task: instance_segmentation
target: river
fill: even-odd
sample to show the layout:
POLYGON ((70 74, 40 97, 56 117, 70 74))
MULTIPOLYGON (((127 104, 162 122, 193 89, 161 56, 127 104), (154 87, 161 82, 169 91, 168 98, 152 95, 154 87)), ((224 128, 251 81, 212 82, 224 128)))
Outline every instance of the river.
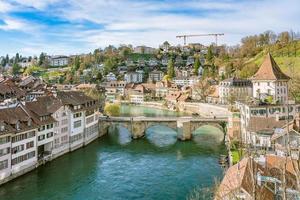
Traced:
MULTIPOLYGON (((216 181, 222 178, 223 171, 218 164, 219 154, 226 154, 225 146, 222 141, 222 133, 216 128, 206 126, 197 130, 192 141, 181 142, 176 140, 176 132, 166 127, 160 126, 153 126, 146 131, 146 137, 138 140, 131 140, 128 131, 121 127, 112 127, 109 134, 99 139, 86 147, 65 155, 27 174, 0 187, 0 200, 95 200, 133 200, 140 199, 151 200, 188 199, 192 197, 196 199, 211 199, 213 189, 216 181)), ((122 106, 122 115, 168 116, 183 115, 169 111, 142 107, 122 106)))

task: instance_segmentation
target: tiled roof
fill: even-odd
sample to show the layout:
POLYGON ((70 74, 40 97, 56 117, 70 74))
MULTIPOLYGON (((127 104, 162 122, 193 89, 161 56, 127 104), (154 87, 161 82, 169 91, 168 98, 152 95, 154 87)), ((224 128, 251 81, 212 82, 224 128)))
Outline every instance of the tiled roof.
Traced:
POLYGON ((56 98, 52 96, 42 96, 44 97, 39 97, 38 96, 37 101, 29 102, 26 103, 26 107, 33 112, 39 116, 51 115, 52 114, 62 106, 64 105, 56 98))
POLYGON ((89 97, 82 92, 74 91, 61 91, 57 92, 57 98, 59 98, 64 105, 79 105, 84 104, 91 101, 93 101, 95 100, 90 97, 89 97))
POLYGON ((264 197, 258 199, 262 199, 269 200, 273 199, 273 195, 271 191, 270 191, 264 187, 260 187, 258 186, 254 188, 253 185, 253 181, 252 174, 254 177, 253 173, 253 169, 257 169, 257 172, 260 171, 262 172, 262 167, 255 162, 253 160, 252 163, 250 158, 246 157, 247 158, 244 158, 238 163, 232 166, 227 170, 225 175, 219 187, 215 198, 216 200, 229 199, 235 199, 241 190, 246 191, 249 195, 253 196, 252 195, 255 190, 256 192, 257 197, 264 197))
POLYGON ((277 121, 275 117, 251 117, 247 130, 253 132, 261 132, 273 134, 274 130, 277 128, 282 128, 286 123, 286 121, 284 120, 279 120, 277 121))
POLYGON ((21 105, 13 108, 0 109, 0 121, 4 126, 5 130, 4 131, 0 131, 0 134, 12 133, 25 131, 31 129, 35 127, 39 124, 40 121, 32 115, 31 115, 30 111, 29 111, 21 105), (18 130, 16 129, 16 125, 19 121, 19 125, 20 129, 18 130), (29 127, 28 123, 30 120, 32 123, 29 127))
POLYGON ((251 79, 254 80, 289 80, 290 78, 290 77, 283 73, 273 58, 270 53, 268 53, 259 69, 256 73, 251 79))

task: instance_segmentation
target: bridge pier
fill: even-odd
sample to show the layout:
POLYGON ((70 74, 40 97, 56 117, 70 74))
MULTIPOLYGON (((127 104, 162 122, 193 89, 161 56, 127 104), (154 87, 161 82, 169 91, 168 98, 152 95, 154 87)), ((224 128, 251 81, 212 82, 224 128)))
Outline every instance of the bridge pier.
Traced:
POLYGON ((150 127, 154 125, 162 125, 170 128, 174 130, 182 129, 182 132, 178 133, 178 139, 185 141, 186 140, 190 140, 194 131, 198 128, 205 125, 210 125, 219 128, 226 136, 227 119, 223 119, 201 118, 194 118, 190 117, 190 118, 185 117, 179 118, 178 117, 174 118, 145 118, 135 117, 137 118, 129 117, 116 117, 112 118, 99 118, 99 136, 107 134, 110 126, 114 124, 119 125, 126 127, 131 134, 132 139, 137 139, 142 137, 145 135, 145 131, 150 127))
POLYGON ((182 134, 180 138, 180 139, 184 141, 187 140, 191 140, 192 137, 191 124, 190 122, 183 122, 182 125, 182 134))
POLYGON ((144 122, 138 121, 140 122, 136 121, 132 121, 130 125, 131 127, 131 131, 132 137, 133 139, 137 139, 143 137, 145 135, 146 125, 144 122))

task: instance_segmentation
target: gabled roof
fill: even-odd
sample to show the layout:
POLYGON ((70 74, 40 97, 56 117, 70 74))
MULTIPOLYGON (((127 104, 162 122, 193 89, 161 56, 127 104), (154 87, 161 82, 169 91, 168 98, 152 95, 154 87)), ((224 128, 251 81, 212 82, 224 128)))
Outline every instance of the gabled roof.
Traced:
POLYGON ((32 112, 36 114, 37 116, 42 117, 40 116, 50 115, 52 114, 60 108, 60 107, 64 105, 56 98, 52 96, 43 96, 37 98, 37 101, 29 102, 26 103, 26 108, 27 108, 32 112))
POLYGON ((290 77, 283 73, 273 58, 270 53, 268 53, 259 69, 256 73, 251 79, 254 80, 289 80, 290 78, 290 77))
POLYGON ((251 117, 249 124, 247 128, 248 131, 254 132, 268 134, 266 133, 273 134, 276 128, 282 128, 286 123, 286 121, 284 120, 279 120, 277 121, 275 117, 251 117))

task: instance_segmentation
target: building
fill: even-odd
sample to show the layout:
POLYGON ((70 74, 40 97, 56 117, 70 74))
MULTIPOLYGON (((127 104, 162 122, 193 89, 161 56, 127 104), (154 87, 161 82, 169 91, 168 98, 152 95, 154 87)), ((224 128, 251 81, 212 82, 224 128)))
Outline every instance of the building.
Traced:
POLYGON ((161 82, 156 82, 155 87, 155 97, 158 98, 162 99, 162 98, 166 97, 169 91, 169 86, 170 88, 171 84, 169 81, 159 81, 161 82))
POLYGON ((120 97, 125 95, 125 91, 126 83, 125 81, 113 81, 111 82, 107 82, 105 86, 105 92, 106 100, 109 101, 113 102, 114 101, 120 97))
POLYGON ((69 147, 70 151, 75 150, 85 145, 94 139, 98 136, 98 127, 97 125, 99 104, 98 106, 97 101, 85 95, 81 92, 70 91, 68 92, 57 92, 56 97, 61 101, 64 106, 68 107, 69 112, 67 113, 69 122, 69 147))
POLYGON ((143 72, 138 71, 136 72, 129 72, 124 75, 124 79, 126 83, 141 83, 143 82, 144 74, 143 72))
POLYGON ((288 132, 287 130, 281 129, 277 129, 271 138, 271 142, 273 149, 278 156, 284 156, 288 155, 287 152, 286 144, 290 143, 290 153, 292 158, 298 160, 300 159, 299 154, 300 138, 300 133, 297 131, 293 129, 288 132))
POLYGON ((248 103, 241 102, 237 102, 235 106, 239 109, 241 116, 241 129, 242 141, 246 143, 246 137, 247 129, 250 123, 251 118, 255 117, 259 117, 260 119, 273 117, 274 118, 278 118, 281 120, 291 119, 289 120, 295 119, 300 111, 300 105, 295 105, 295 104, 287 106, 286 105, 278 104, 273 105, 271 104, 260 104, 256 102, 248 103))
POLYGON ((16 177, 25 173, 35 168, 37 164, 37 138, 36 136, 40 121, 32 116, 30 112, 23 105, 19 104, 16 108, 9 108, 0 110, 0 179, 1 182, 5 182, 9 180, 9 176, 12 175, 16 177))
POLYGON ((271 139, 276 129, 283 128, 286 124, 286 120, 280 120, 279 117, 267 117, 263 118, 259 117, 251 117, 249 124, 247 128, 246 141, 247 144, 249 144, 253 147, 255 147, 259 149, 271 150, 272 146, 271 141, 271 139))
POLYGON ((35 118, 39 119, 37 135, 37 151, 38 161, 39 163, 43 163, 46 161, 51 160, 52 154, 53 145, 54 137, 54 125, 56 125, 57 124, 55 119, 51 116, 52 113, 48 110, 46 102, 38 101, 35 101, 31 102, 26 102, 25 106, 31 113, 34 117, 35 118))
POLYGON ((135 85, 129 90, 128 94, 129 92, 129 97, 130 103, 139 104, 144 103, 144 95, 146 92, 146 88, 141 84, 137 84, 139 85, 135 85))
POLYGON ((117 81, 116 75, 111 72, 107 74, 106 77, 106 81, 110 82, 111 81, 117 81))
POLYGON ((176 85, 181 86, 192 86, 199 81, 197 77, 193 76, 189 76, 191 77, 177 77, 173 79, 173 81, 176 85))
POLYGON ((157 64, 158 66, 158 60, 155 58, 150 58, 148 62, 148 65, 152 67, 156 66, 157 64))
POLYGON ((158 70, 153 70, 155 71, 151 71, 149 74, 149 81, 156 82, 161 81, 163 79, 164 75, 164 74, 163 72, 158 70))
POLYGON ((232 166, 227 170, 225 175, 218 189, 214 199, 217 200, 226 200, 239 199, 252 200, 257 199, 272 200, 275 196, 272 191, 269 187, 265 187, 265 184, 260 184, 258 180, 253 177, 262 177, 259 175, 264 173, 264 169, 254 161, 254 159, 246 157, 248 158, 243 158, 240 162, 232 166), (253 169, 256 169, 255 173, 253 173, 253 169))
POLYGON ((288 82, 290 78, 281 71, 281 70, 274 60, 270 53, 268 53, 259 69, 256 73, 251 79, 253 84, 253 97, 262 101, 263 101, 268 97, 270 96, 274 102, 282 103, 283 104, 288 102, 288 82))
POLYGON ((50 59, 50 66, 59 67, 63 66, 67 66, 69 61, 69 57, 67 56, 60 55, 56 56, 51 56, 50 59))
POLYGON ((155 48, 144 46, 138 46, 134 48, 134 53, 145 54, 154 54, 155 52, 155 48))
POLYGON ((250 80, 239 79, 235 78, 230 78, 220 82, 219 87, 219 98, 221 99, 218 101, 222 104, 234 103, 234 101, 238 101, 245 100, 250 97, 252 96, 252 84, 250 80))
POLYGON ((241 132, 240 117, 240 113, 238 112, 231 112, 228 118, 227 133, 231 141, 240 141, 241 137, 241 132))

